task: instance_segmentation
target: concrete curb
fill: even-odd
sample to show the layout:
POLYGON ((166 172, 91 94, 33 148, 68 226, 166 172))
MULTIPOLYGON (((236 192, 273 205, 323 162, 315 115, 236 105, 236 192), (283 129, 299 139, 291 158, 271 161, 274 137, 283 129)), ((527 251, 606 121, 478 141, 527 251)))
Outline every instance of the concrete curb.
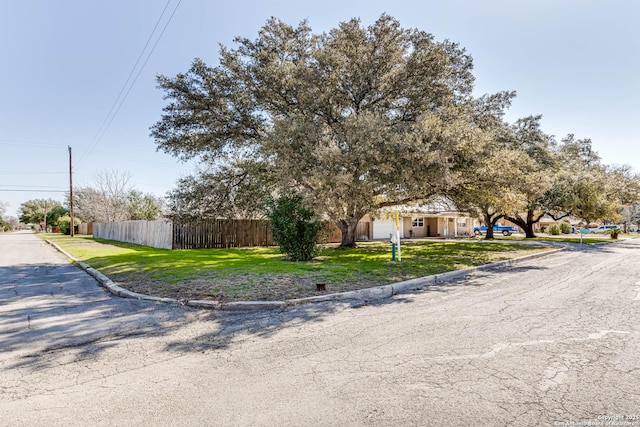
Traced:
POLYGON ((120 297, 164 303, 184 305, 197 308, 226 310, 230 311, 247 310, 266 310, 279 309, 306 304, 355 300, 366 302, 390 298, 398 294, 420 290, 428 286, 438 285, 463 279, 478 271, 484 271, 509 267, 525 261, 550 255, 565 250, 566 247, 474 267, 409 280, 392 284, 357 290, 303 298, 280 301, 244 301, 223 303, 212 300, 182 300, 170 298, 163 298, 132 292, 118 286, 110 279, 102 273, 76 258, 51 241, 44 240, 70 259, 83 270, 93 277, 109 292, 120 297))

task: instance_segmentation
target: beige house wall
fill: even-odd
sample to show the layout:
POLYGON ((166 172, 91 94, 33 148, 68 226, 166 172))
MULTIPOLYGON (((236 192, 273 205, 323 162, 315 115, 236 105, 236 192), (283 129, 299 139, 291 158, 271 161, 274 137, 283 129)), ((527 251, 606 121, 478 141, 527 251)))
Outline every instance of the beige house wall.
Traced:
MULTIPOLYGON (((449 215, 443 214, 438 215, 428 214, 416 214, 410 215, 403 213, 400 218, 399 222, 401 238, 447 237, 460 237, 472 235, 474 222, 471 217, 458 214, 453 214, 449 215)), ((395 234, 396 230, 395 218, 388 217, 386 218, 374 218, 371 223, 373 239, 388 239, 391 234, 395 234)), ((368 220, 371 218, 367 217, 363 220, 368 220)))

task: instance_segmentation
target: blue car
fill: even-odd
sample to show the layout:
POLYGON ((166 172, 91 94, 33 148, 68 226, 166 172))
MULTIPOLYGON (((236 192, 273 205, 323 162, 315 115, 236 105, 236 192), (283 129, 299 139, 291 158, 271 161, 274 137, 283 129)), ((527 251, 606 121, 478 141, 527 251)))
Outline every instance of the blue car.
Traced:
MULTIPOLYGON (((508 226, 500 224, 496 224, 493 228, 493 233, 500 233, 505 236, 509 236, 514 233, 518 233, 518 228, 514 226, 508 226)), ((487 228, 485 225, 478 227, 474 227, 474 235, 482 235, 486 234, 487 228)))

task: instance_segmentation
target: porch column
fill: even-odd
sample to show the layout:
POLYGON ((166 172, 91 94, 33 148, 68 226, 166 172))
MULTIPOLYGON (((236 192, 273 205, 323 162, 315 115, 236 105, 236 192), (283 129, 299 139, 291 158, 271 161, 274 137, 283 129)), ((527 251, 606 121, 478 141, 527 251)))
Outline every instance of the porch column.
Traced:
POLYGON ((457 217, 454 216, 454 237, 458 237, 458 230, 457 221, 457 217))

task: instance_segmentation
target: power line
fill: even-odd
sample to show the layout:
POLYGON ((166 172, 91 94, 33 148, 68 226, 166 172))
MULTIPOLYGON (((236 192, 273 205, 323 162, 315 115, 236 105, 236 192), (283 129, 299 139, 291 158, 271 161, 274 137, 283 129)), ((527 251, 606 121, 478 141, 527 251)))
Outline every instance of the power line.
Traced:
POLYGON ((119 159, 124 159, 131 160, 135 161, 139 163, 145 163, 150 165, 159 166, 166 168, 174 168, 179 166, 174 163, 156 162, 158 161, 149 160, 148 158, 132 156, 119 153, 111 153, 97 150, 93 150, 93 152, 102 156, 111 157, 119 159))
POLYGON ((0 192, 32 192, 53 193, 68 193, 68 190, 52 190, 32 189, 8 189, 0 188, 0 192))
MULTIPOLYGON (((144 46, 139 55, 126 80, 118 94, 105 118, 91 142, 93 144, 89 147, 93 147, 97 142, 102 131, 106 129, 108 121, 115 109, 123 93, 130 81, 132 76, 135 71, 157 28, 169 5, 171 0, 168 0, 161 14, 157 20, 144 46)), ((82 161, 89 155, 91 150, 88 150, 88 153, 84 156, 82 161)))
POLYGON ((122 97, 121 96, 136 68, 164 15, 171 1, 172 0, 168 0, 149 37, 137 60, 132 69, 127 80, 121 89, 103 123, 94 137, 90 146, 87 152, 79 162, 79 167, 83 164, 93 151, 102 138, 117 115, 125 100, 137 81, 138 78, 154 51, 177 10, 182 0, 179 0, 176 5, 143 63, 126 91, 122 97))
POLYGON ((49 175, 66 174, 66 172, 0 172, 0 175, 6 176, 9 175, 9 176, 14 175, 49 175))
POLYGON ((19 185, 3 184, 4 187, 15 187, 19 188, 24 187, 32 188, 51 189, 55 189, 59 187, 54 186, 49 186, 29 185, 19 185))
POLYGON ((35 147, 53 149, 57 150, 64 146, 63 145, 57 144, 51 144, 39 142, 24 141, 20 140, 6 139, 0 139, 0 145, 5 146, 7 145, 25 147, 35 147))

